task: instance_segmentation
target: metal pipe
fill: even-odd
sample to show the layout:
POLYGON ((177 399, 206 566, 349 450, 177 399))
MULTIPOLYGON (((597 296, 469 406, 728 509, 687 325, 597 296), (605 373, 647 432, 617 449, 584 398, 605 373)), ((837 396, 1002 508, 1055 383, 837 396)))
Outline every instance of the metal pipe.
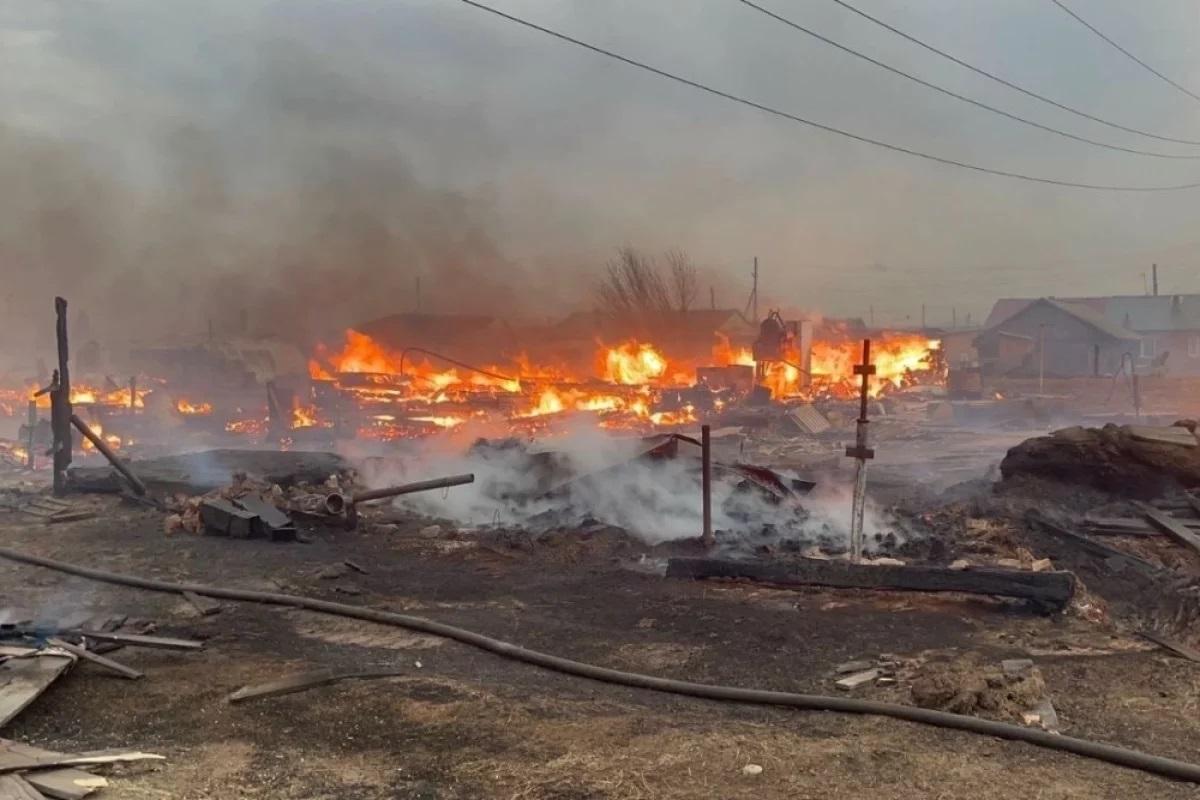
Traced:
POLYGON ((147 492, 146 486, 124 463, 100 436, 95 433, 78 415, 71 414, 70 421, 96 448, 127 481, 137 495, 144 496, 147 492))
POLYGON ((1022 742, 1120 765, 1178 780, 1200 783, 1200 765, 1116 746, 992 720, 893 703, 689 682, 604 667, 526 648, 459 627, 420 617, 300 596, 186 583, 177 583, 110 572, 28 554, 0 546, 0 557, 110 584, 178 594, 189 592, 205 597, 296 608, 408 629, 456 641, 509 659, 564 674, 639 689, 728 702, 790 707, 797 709, 880 716, 1022 742))
POLYGON ((702 489, 703 525, 702 542, 707 547, 711 547, 714 543, 714 534, 712 524, 711 483, 712 479, 711 456, 711 430, 710 425, 704 424, 701 429, 702 461, 702 489))

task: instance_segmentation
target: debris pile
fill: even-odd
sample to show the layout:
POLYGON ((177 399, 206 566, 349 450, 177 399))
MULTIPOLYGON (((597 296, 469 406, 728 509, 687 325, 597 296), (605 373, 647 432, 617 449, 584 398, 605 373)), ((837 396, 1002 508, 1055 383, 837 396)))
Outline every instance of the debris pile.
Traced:
POLYGON ((1163 495, 1174 489, 1200 486, 1200 444, 1191 430, 1182 423, 1167 427, 1156 427, 1108 424, 1101 428, 1072 427, 1056 431, 1049 435, 1030 439, 1009 450, 1000 466, 1003 478, 1008 481, 1024 477, 1046 479, 1071 485, 1084 486, 1127 497, 1149 499, 1163 495))
POLYGON ((1030 659, 1008 659, 997 665, 980 665, 970 658, 945 664, 927 663, 912 684, 911 695, 914 704, 922 707, 962 714, 978 715, 1021 722, 1027 725, 1037 725, 1050 730, 1058 730, 1058 719, 1046 694, 1046 685, 1040 671, 1030 659))

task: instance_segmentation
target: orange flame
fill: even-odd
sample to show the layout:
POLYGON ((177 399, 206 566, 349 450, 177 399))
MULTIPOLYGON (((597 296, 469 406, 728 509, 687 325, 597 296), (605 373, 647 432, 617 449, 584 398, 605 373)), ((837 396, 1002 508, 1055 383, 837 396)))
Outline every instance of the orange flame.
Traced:
POLYGON ((652 345, 631 340, 614 347, 602 348, 602 375, 608 382, 626 385, 638 385, 650 383, 660 378, 666 373, 668 366, 667 359, 652 345))
POLYGON ((211 403, 205 402, 194 403, 184 398, 176 398, 175 407, 178 412, 185 415, 210 415, 213 411, 213 407, 211 403))

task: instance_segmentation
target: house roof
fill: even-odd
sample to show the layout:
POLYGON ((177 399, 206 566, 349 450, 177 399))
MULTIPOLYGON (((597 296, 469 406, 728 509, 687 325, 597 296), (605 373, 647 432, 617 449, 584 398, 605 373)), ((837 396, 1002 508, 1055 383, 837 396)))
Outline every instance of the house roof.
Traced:
MULTIPOLYGON (((1074 307, 1087 307, 1112 323, 1135 332, 1155 332, 1200 330, 1200 294, 1178 294, 1174 295, 1138 295, 1056 298, 1060 302, 1067 303, 1074 307)), ((985 323, 985 328, 991 328, 1011 318, 1035 302, 1037 298, 1000 298, 994 305, 985 323)))
POLYGON ((710 337, 716 332, 731 333, 749 333, 757 330, 756 326, 744 318, 740 311, 731 309, 697 309, 684 312, 671 312, 650 318, 631 315, 615 315, 593 311, 573 312, 554 326, 554 334, 564 338, 627 337, 631 335, 643 335, 656 332, 661 328, 684 335, 710 337))
POLYGON ((1011 331, 1002 330, 1003 326, 1038 305, 1047 305, 1073 317, 1087 325, 1103 335, 1119 341, 1128 341, 1140 339, 1139 333, 1111 321, 1090 305, 1079 302, 1069 302, 1052 298, 1042 298, 1034 300, 1024 301, 1020 308, 984 330, 979 336, 998 335, 1011 335, 1011 331))

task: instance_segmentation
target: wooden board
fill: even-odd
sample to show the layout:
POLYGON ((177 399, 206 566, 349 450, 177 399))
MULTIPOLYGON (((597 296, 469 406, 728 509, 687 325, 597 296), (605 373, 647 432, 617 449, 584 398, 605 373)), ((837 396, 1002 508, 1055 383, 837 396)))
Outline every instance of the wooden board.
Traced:
POLYGON ((1053 520, 1033 508, 1026 515, 1027 520, 1054 537, 1096 557, 1115 562, 1122 566, 1131 567, 1150 579, 1157 579, 1167 572, 1164 568, 1140 557, 1091 539, 1053 520))
POLYGON ((44 796, 19 775, 0 775, 0 800, 44 800, 44 796))
POLYGON ((840 588, 882 589, 929 592, 957 592, 1012 597, 1030 600, 1045 608, 1062 609, 1072 597, 1075 585, 1074 575, 1063 571, 1037 572, 1014 570, 984 569, 954 570, 946 567, 903 565, 866 565, 834 560, 800 559, 777 562, 742 561, 700 558, 673 558, 668 561, 667 576, 677 578, 740 578, 783 586, 824 586, 840 588))
MULTIPOLYGON (((102 777, 74 768, 54 769, 25 772, 22 777, 32 786, 46 796, 60 800, 81 800, 89 794, 107 785, 107 781, 102 777)), ((8 758, 27 760, 31 758, 42 759, 59 757, 63 754, 8 740, 0 740, 0 765, 8 758)))
POLYGON ((1191 549, 1196 553, 1200 553, 1200 535, 1186 527, 1183 523, 1165 513, 1145 504, 1138 504, 1140 508, 1148 521, 1177 542, 1191 549))
POLYGON ((0 664, 0 729, 17 716, 74 663, 75 659, 68 654, 50 654, 28 655, 36 651, 25 648, 0 648, 0 653, 27 657, 12 657, 0 664))

